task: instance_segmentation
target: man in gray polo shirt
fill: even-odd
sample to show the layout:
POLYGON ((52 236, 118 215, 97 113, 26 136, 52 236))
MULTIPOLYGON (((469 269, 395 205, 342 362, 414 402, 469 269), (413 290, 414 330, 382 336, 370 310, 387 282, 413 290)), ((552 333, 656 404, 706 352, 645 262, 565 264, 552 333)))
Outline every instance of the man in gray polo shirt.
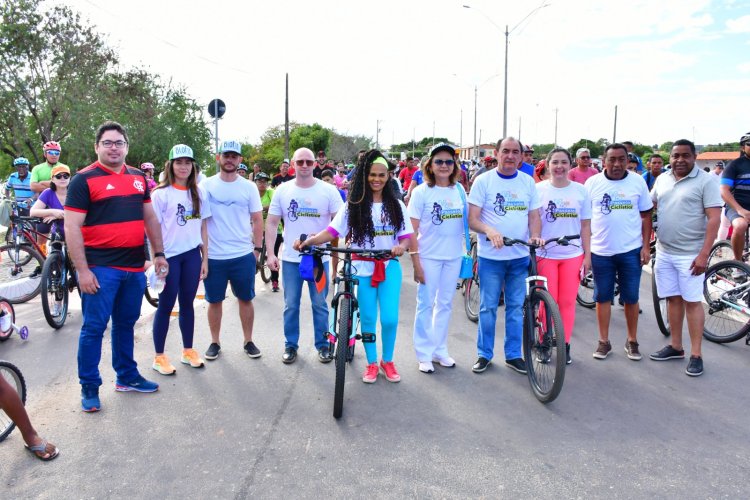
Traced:
POLYGON ((709 174, 695 166, 696 154, 694 143, 683 138, 674 143, 670 156, 671 169, 658 176, 651 192, 652 199, 657 208, 659 224, 657 232, 656 261, 654 270, 659 297, 667 299, 668 318, 671 330, 671 344, 650 355, 651 360, 660 361, 675 359, 684 359, 685 355, 682 345, 682 324, 686 315, 691 345, 691 355, 686 371, 688 376, 699 376, 704 372, 701 354, 701 343, 705 318, 702 302, 703 280, 711 247, 716 236, 719 225, 722 200, 718 187, 709 174))

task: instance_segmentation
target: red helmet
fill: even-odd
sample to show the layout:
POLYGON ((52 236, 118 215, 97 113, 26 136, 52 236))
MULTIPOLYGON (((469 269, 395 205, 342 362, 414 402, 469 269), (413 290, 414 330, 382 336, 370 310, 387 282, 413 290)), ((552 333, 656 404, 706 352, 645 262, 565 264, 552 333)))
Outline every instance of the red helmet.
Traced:
POLYGON ((61 151, 61 148, 59 143, 54 141, 50 141, 46 143, 45 143, 43 147, 43 151, 45 152, 51 150, 61 151))
POLYGON ((494 159, 493 157, 489 156, 488 156, 483 159, 484 163, 491 163, 494 159))

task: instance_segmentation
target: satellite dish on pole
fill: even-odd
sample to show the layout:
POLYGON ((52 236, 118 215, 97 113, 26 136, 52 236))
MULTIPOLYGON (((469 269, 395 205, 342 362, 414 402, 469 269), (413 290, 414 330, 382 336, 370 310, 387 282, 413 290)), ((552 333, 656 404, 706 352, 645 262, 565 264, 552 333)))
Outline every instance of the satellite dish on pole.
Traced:
POLYGON ((208 107, 208 111, 211 117, 215 119, 221 118, 225 114, 226 110, 226 106, 224 102, 220 99, 214 99, 209 103, 208 107))

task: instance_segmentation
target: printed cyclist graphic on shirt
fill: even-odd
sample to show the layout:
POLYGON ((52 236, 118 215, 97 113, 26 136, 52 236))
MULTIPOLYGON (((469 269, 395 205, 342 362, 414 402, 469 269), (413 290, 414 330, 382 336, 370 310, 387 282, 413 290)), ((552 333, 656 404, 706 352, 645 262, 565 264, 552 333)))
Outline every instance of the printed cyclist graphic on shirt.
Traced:
POLYGON ((617 210, 633 210, 634 206, 632 200, 626 197, 625 193, 616 192, 611 195, 608 193, 604 193, 600 202, 601 210, 601 214, 607 215, 617 210))
POLYGON ((521 200, 517 193, 510 191, 496 193, 496 196, 493 204, 495 213, 500 216, 504 216, 509 212, 526 212, 528 209, 527 201, 521 200))
POLYGON ((562 198, 556 198, 554 199, 550 199, 545 210, 545 218, 547 222, 553 222, 559 219, 566 218, 577 218, 579 215, 574 203, 569 200, 562 198))
POLYGON ((194 214, 192 210, 187 210, 183 204, 179 203, 177 205, 176 216, 177 226, 185 226, 189 220, 197 219, 201 218, 200 214, 194 214))
POLYGON ((433 203, 431 214, 431 220, 434 225, 441 225, 445 220, 463 217, 463 208, 454 207, 454 203, 449 200, 441 199, 433 203))
POLYGON ((288 220, 292 222, 304 217, 313 218, 318 218, 321 216, 317 208, 313 207, 312 199, 292 199, 289 204, 287 211, 288 220))

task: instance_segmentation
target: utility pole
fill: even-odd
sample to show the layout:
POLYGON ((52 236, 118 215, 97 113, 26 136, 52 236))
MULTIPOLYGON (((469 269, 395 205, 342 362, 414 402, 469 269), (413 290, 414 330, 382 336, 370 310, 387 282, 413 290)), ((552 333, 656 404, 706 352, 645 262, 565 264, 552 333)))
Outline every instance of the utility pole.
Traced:
POLYGON ((463 111, 461 108, 460 113, 460 134, 459 147, 463 147, 463 111))
POLYGON ((286 73, 286 78, 285 101, 285 159, 290 159, 289 150, 289 84, 288 73, 286 73))
POLYGON ((504 94, 503 117, 503 138, 507 137, 507 116, 508 112, 507 108, 508 102, 508 51, 509 35, 508 26, 506 23, 505 32, 505 52, 504 85, 504 94))
POLYGON ((375 149, 378 149, 379 147, 379 136, 380 128, 379 124, 380 120, 376 120, 376 138, 375 149))
POLYGON ((433 125, 432 142, 432 146, 434 146, 435 142, 435 121, 433 121, 433 125))
POLYGON ((477 97, 478 89, 475 83, 474 90, 475 97, 474 102, 474 157, 478 159, 478 154, 477 131, 477 97))
POLYGON ((612 143, 616 143, 617 123, 618 107, 616 104, 615 108, 614 117, 614 123, 613 138, 612 143))
POLYGON ((555 125, 554 144, 556 148, 558 144, 557 136, 558 137, 557 132, 558 134, 558 108, 555 108, 555 125))
POLYGON ((519 115, 518 132, 518 137, 519 143, 521 140, 521 129, 522 119, 519 115))

